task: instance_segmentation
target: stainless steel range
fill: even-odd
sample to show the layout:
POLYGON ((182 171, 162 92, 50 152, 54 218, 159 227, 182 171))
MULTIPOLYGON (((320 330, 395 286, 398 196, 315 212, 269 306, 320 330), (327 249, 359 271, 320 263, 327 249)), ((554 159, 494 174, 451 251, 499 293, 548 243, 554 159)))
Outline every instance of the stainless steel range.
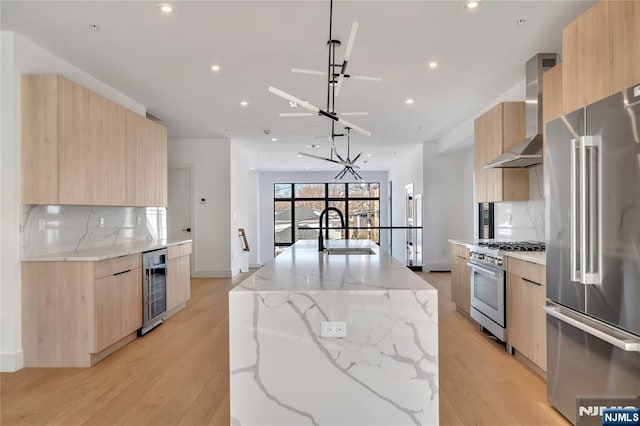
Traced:
POLYGON ((506 281, 505 277, 506 271, 504 259, 505 252, 540 251, 545 251, 545 244, 538 242, 521 242, 488 240, 480 242, 470 250, 469 258, 471 297, 471 316, 480 324, 481 328, 486 329, 501 341, 505 342, 507 329, 506 318, 506 281))

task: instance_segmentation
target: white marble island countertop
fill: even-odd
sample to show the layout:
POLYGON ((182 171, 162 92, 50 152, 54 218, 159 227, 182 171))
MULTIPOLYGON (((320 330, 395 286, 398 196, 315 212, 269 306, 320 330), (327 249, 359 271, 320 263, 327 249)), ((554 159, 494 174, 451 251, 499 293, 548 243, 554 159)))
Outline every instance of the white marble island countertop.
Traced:
POLYGON ((372 247, 377 253, 372 255, 331 255, 317 252, 317 241, 300 241, 229 292, 230 385, 231 425, 238 425, 437 425, 439 400, 437 291, 413 272, 371 242, 330 240, 327 247, 372 247), (344 332, 344 336, 326 336, 327 326, 344 332))
POLYGON ((84 249, 29 256, 23 256, 21 261, 26 262, 49 261, 100 261, 112 258, 145 252, 159 249, 171 246, 192 242, 191 239, 175 239, 171 240, 161 240, 141 241, 112 245, 108 245, 84 249))
POLYGON ((312 240, 301 240, 278 256, 274 262, 267 264, 232 290, 232 292, 253 291, 305 291, 342 290, 346 291, 361 290, 409 290, 436 291, 433 287, 375 244, 367 240, 331 240, 325 245, 329 248, 341 248, 345 247, 362 248, 370 248, 377 253, 373 255, 362 255, 358 254, 346 255, 337 254, 331 255, 317 251, 317 242, 312 240))

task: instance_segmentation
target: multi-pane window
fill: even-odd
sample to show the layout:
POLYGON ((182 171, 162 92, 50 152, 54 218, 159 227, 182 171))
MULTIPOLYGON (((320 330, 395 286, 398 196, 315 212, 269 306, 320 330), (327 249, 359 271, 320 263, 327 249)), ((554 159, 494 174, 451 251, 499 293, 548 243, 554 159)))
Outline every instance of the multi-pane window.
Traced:
POLYGON ((283 249, 301 239, 317 239, 320 213, 327 207, 336 207, 343 215, 345 223, 343 229, 338 214, 330 210, 328 216, 329 239, 369 239, 379 244, 380 208, 380 183, 275 183, 274 188, 274 243, 276 255, 280 253, 283 249))

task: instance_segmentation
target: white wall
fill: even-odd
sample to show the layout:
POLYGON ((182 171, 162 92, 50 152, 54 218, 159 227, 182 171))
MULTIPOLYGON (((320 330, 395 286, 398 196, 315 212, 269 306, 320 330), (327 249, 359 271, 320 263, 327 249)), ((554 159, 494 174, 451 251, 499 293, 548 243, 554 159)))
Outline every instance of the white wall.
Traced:
MULTIPOLYGON (((405 222, 406 215, 405 190, 406 185, 413 183, 413 190, 414 196, 423 193, 423 144, 417 144, 413 146, 408 145, 397 151, 398 157, 390 168, 388 174, 389 180, 392 184, 392 226, 408 226, 405 222)), ((391 242, 393 256, 404 264, 406 264, 406 230, 393 230, 391 242)))
POLYGON ((450 270, 450 255, 448 238, 461 238, 468 239, 473 238, 474 209, 473 198, 473 153, 471 148, 439 155, 437 143, 425 143, 423 149, 423 173, 424 177, 423 198, 423 224, 424 228, 423 247, 423 261, 426 270, 450 270))
POLYGON ((249 202, 249 211, 247 236, 250 248, 249 257, 249 267, 259 267, 262 265, 261 258, 261 248, 259 243, 260 229, 260 213, 259 208, 261 196, 259 190, 259 172, 255 171, 249 171, 248 184, 246 189, 249 202))
POLYGON ((243 251, 242 242, 237 229, 244 228, 247 235, 251 235, 255 234, 250 217, 250 205, 256 203, 249 200, 250 193, 249 189, 251 178, 248 162, 248 154, 246 150, 235 143, 231 143, 230 180, 230 212, 231 216, 230 237, 231 269, 233 275, 243 272, 247 272, 249 268, 249 253, 243 251))
POLYGON ((37 73, 60 74, 124 106, 141 114, 145 114, 145 107, 69 63, 43 49, 16 33, 3 31, 0 33, 1 53, 1 111, 0 184, 0 323, 0 371, 14 371, 20 369, 23 364, 21 336, 21 300, 20 265, 18 255, 20 251, 19 231, 20 201, 20 75, 37 73))
POLYGON ((170 168, 173 164, 188 164, 193 166, 195 179, 194 186, 194 196, 192 209, 195 222, 192 227, 192 234, 194 242, 194 277, 232 277, 230 245, 229 240, 231 233, 231 211, 229 207, 231 200, 231 142, 227 139, 178 139, 168 141, 168 163, 170 168), (204 204, 200 201, 203 197, 206 200, 204 204))
MULTIPOLYGON (((274 217, 273 192, 275 183, 317 183, 332 182, 338 171, 313 172, 308 171, 304 172, 259 172, 259 191, 258 218, 259 236, 259 256, 256 263, 265 263, 274 260, 274 217)), ((385 226, 388 222, 387 208, 387 199, 388 175, 386 171, 365 171, 359 170, 358 172, 365 182, 380 182, 380 223, 385 226)), ((383 237, 385 232, 381 232, 381 248, 384 244, 383 237)), ((353 181, 345 178, 343 182, 353 181)))

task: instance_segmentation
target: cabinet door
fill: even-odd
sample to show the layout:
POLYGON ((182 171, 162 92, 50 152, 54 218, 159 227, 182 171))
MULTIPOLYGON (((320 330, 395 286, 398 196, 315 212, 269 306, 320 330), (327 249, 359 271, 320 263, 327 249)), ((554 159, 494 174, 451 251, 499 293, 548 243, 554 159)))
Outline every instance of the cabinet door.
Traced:
POLYGON ((459 303, 459 298, 458 289, 459 291, 460 270, 458 266, 457 246, 454 244, 450 244, 451 258, 451 299, 457 306, 459 303))
POLYGON ((167 293, 167 310, 170 310, 176 307, 190 298, 190 256, 183 256, 174 259, 170 259, 168 264, 167 293))
POLYGON ((157 133, 157 127, 151 120, 143 119, 142 128, 142 148, 143 162, 142 166, 143 174, 143 187, 142 200, 144 206, 156 206, 156 197, 157 173, 156 173, 158 154, 157 133))
POLYGON ((137 268, 126 273, 119 275, 122 292, 122 326, 121 337, 124 337, 142 327, 142 268, 137 268))
MULTIPOLYGON (((529 169, 522 169, 515 168, 511 169, 499 169, 495 170, 499 176, 499 180, 496 184, 496 194, 495 201, 524 201, 529 199, 529 169)), ((500 153, 503 153, 524 140, 526 132, 525 127, 525 102, 508 102, 503 104, 502 127, 502 144, 500 153)))
POLYGON ((563 29, 563 105, 565 113, 573 111, 605 97, 610 93, 610 42, 609 19, 609 4, 614 2, 600 1, 563 29))
POLYGON ((609 93, 616 93, 636 84, 640 84, 640 1, 614 1, 609 3, 611 56, 610 87, 609 93))
POLYGON ((543 123, 546 123, 564 114, 563 106, 562 73, 563 64, 561 63, 543 73, 543 123))
POLYGON ((502 194, 502 171, 499 169, 484 169, 485 164, 502 154, 502 135, 503 104, 499 104, 475 120, 475 126, 474 145, 476 189, 476 202, 487 202, 500 201, 502 194))
POLYGON ((156 149, 156 191, 155 198, 156 198, 154 206, 167 206, 168 175, 167 144, 167 129, 163 126, 154 123, 156 127, 156 136, 157 134, 156 149))
POLYGON ((21 194, 22 204, 58 204, 58 77, 54 75, 23 75, 21 81, 21 194))
POLYGON ((546 317, 542 308, 546 301, 546 293, 545 286, 508 272, 507 280, 508 298, 507 308, 508 340, 511 345, 523 355, 546 371, 546 317))
POLYGON ((123 107, 111 101, 104 99, 102 119, 103 123, 102 128, 101 174, 101 182, 104 201, 104 205, 119 206, 127 206, 126 186, 126 165, 127 157, 126 134, 126 109, 123 107))
POLYGON ((96 353, 101 351, 121 338, 122 330, 122 288, 119 275, 113 275, 95 280, 94 284, 95 306, 95 345, 92 352, 96 353))
MULTIPOLYGON (((95 152, 96 147, 95 140, 90 140, 89 124, 90 120, 89 101, 89 91, 81 86, 64 78, 58 77, 58 110, 59 115, 58 122, 59 130, 58 145, 59 175, 59 204, 91 204, 90 196, 94 186, 94 181, 91 170, 95 165, 95 152)), ((94 105, 94 113, 98 106, 94 105)))
POLYGON ((466 313, 470 315, 471 290, 470 283, 471 275, 469 267, 467 266, 468 256, 468 250, 466 258, 459 258, 460 265, 459 268, 461 270, 460 275, 460 306, 466 313))
POLYGON ((145 160, 143 148, 143 129, 144 117, 132 111, 126 111, 126 132, 125 136, 126 150, 126 191, 127 205, 132 206, 145 206, 143 197, 145 181, 144 162, 145 160))

